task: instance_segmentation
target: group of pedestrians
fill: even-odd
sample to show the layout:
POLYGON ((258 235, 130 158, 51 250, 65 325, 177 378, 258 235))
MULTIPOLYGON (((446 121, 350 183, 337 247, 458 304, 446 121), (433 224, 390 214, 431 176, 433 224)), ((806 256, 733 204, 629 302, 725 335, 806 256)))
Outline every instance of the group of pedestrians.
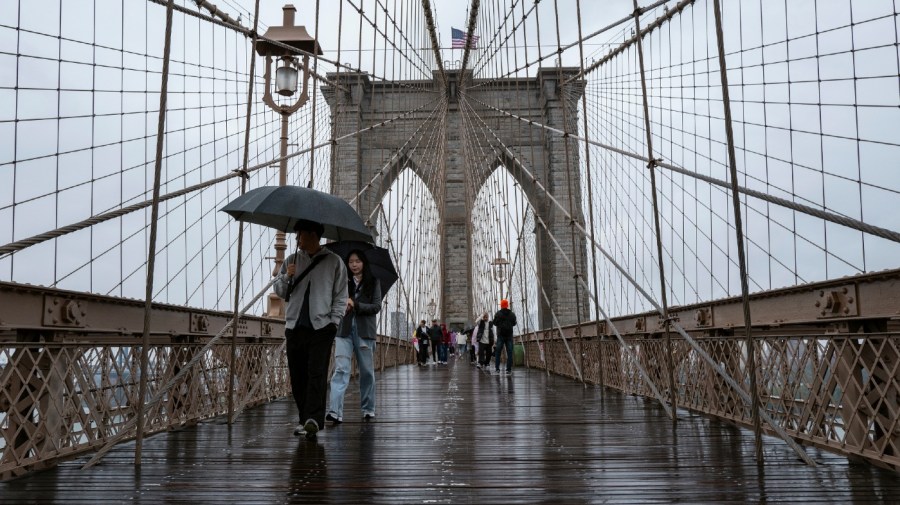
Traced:
POLYGON ((494 368, 496 373, 500 373, 501 355, 505 349, 506 359, 505 374, 511 374, 513 362, 513 329, 517 324, 516 314, 510 309, 508 300, 504 299, 500 301, 500 309, 490 320, 488 312, 484 312, 480 318, 476 320, 471 331, 471 340, 470 361, 480 368, 489 370, 492 356, 494 359, 494 368))
MULTIPOLYGON (((344 398, 350 377, 352 360, 355 355, 359 369, 360 406, 363 419, 370 420, 375 418, 375 376, 376 318, 382 304, 382 290, 379 280, 373 276, 365 252, 353 249, 345 259, 320 244, 325 229, 321 223, 300 219, 294 229, 297 233, 297 252, 287 257, 274 281, 274 290, 285 302, 285 327, 286 349, 292 392, 299 413, 299 423, 293 432, 312 440, 327 421, 337 424, 343 423, 344 398), (332 347, 335 366, 330 381, 330 401, 328 405, 328 369, 332 347)), ((486 311, 471 330, 471 342, 466 341, 466 333, 456 334, 434 318, 430 327, 422 319, 414 333, 418 348, 418 365, 435 364, 446 366, 452 347, 463 357, 471 344, 470 354, 477 357, 478 367, 489 368, 491 355, 495 355, 495 371, 500 372, 501 351, 506 350, 506 374, 511 373, 513 358, 513 327, 517 324, 515 314, 510 310, 508 301, 504 299, 500 304, 501 308, 490 321, 486 311), (493 352, 495 328, 497 352, 493 352)))
POLYGON ((430 326, 426 326, 426 320, 421 320, 413 335, 413 339, 417 352, 417 362, 419 366, 434 365, 447 365, 449 357, 456 341, 456 332, 449 331, 445 323, 438 323, 438 319, 433 319, 430 326))
POLYGON ((299 220, 294 228, 297 233, 298 251, 285 260, 274 282, 274 289, 277 295, 285 300, 285 330, 287 357, 293 397, 298 409, 300 423, 294 430, 295 435, 305 435, 307 439, 314 439, 327 420, 337 424, 343 421, 343 400, 349 380, 352 356, 356 356, 359 367, 360 402, 363 419, 368 420, 375 418, 375 390, 374 357, 376 342, 376 315, 381 310, 382 294, 380 283, 372 274, 365 253, 360 250, 352 250, 345 260, 320 244, 325 227, 315 221, 299 220), (326 414, 327 375, 332 347, 334 347, 335 368, 331 378, 330 406, 326 414))

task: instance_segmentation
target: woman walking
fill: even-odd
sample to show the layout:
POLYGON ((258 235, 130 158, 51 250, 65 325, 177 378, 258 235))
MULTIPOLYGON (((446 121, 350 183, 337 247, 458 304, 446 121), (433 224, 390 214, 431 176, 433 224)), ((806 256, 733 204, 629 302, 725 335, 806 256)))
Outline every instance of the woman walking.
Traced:
POLYGON ((359 380, 361 411, 364 421, 375 418, 375 378, 374 361, 376 342, 376 315, 381 310, 382 292, 380 283, 372 274, 365 254, 359 250, 354 250, 349 253, 347 261, 347 270, 349 274, 347 308, 335 342, 335 367, 331 381, 330 408, 325 419, 335 424, 343 422, 344 397, 350 376, 352 356, 355 354, 359 369, 359 380))

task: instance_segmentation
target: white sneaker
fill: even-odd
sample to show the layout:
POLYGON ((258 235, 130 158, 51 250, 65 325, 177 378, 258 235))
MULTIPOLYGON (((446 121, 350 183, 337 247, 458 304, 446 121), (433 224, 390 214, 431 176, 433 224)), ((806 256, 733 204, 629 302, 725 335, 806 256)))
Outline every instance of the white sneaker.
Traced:
POLYGON ((317 422, 310 418, 305 423, 303 426, 303 429, 308 436, 313 435, 313 436, 319 431, 319 427, 317 422))
POLYGON ((304 435, 305 433, 304 425, 302 424, 298 424, 292 433, 296 436, 304 435))

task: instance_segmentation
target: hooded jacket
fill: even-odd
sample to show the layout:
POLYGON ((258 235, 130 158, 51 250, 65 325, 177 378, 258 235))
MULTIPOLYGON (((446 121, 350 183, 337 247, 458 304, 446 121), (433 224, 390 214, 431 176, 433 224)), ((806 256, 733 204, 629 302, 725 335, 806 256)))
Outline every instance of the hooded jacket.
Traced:
POLYGON ((498 337, 511 337, 513 334, 513 327, 517 325, 516 315, 508 308, 502 308, 494 316, 492 323, 497 329, 498 337))

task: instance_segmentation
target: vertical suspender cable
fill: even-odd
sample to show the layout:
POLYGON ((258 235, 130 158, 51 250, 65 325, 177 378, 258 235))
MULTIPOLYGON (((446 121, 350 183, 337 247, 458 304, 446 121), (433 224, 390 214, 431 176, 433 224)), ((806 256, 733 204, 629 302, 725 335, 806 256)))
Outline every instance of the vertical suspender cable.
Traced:
MULTIPOLYGON (((582 114, 585 143, 586 182, 587 186, 589 221, 591 242, 596 241, 595 232, 591 161, 590 152, 589 135, 587 97, 587 88, 581 93, 582 105, 582 114)), ((598 383, 603 387, 604 381, 602 351, 599 297, 594 297, 595 311, 595 325, 597 345, 598 369, 598 383)), ((578 30, 579 63, 580 71, 584 74, 584 57, 582 33, 581 0, 576 0, 576 7, 578 30)), ((598 276, 596 254, 596 248, 591 247, 591 253, 593 286, 594 294, 598 293, 598 276)))
MULTIPOLYGON (((660 222, 660 212, 658 204, 656 176, 656 161, 654 157, 652 142, 652 135, 646 81, 642 36, 640 24, 640 15, 642 11, 637 4, 637 0, 633 0, 634 10, 635 29, 641 81, 644 118, 651 184, 652 200, 660 280, 661 302, 663 313, 663 321, 665 325, 665 338, 667 346, 667 354, 671 355, 670 320, 667 299, 667 292, 660 222)), ((675 393, 671 357, 666 360, 669 379, 669 395, 673 407, 671 411, 672 422, 675 422, 677 417, 675 411, 675 393)))
MULTIPOLYGON (((228 392, 228 425, 232 424, 234 420, 234 392, 236 349, 241 281, 244 222, 237 221, 238 230, 234 299, 234 307, 230 353, 228 392)), ((248 77, 248 88, 245 121, 245 128, 244 151, 241 182, 241 194, 245 194, 248 176, 247 171, 249 164, 250 121, 252 110, 255 75, 256 52, 259 9, 260 0, 256 0, 255 5, 250 56, 250 67, 248 77)))
POLYGON ((719 0, 714 0, 713 6, 715 16, 718 56, 728 149, 732 202, 734 214, 741 283, 745 336, 748 363, 747 364, 750 382, 751 409, 755 440, 755 451, 757 463, 763 463, 761 435, 761 425, 759 411, 760 402, 757 388, 756 351, 752 336, 748 281, 748 275, 745 256, 743 228, 740 207, 741 203, 738 191, 735 147, 727 75, 720 5, 719 0))
MULTIPOLYGON (((316 108, 318 92, 317 94, 318 86, 313 83, 312 98, 311 125, 310 146, 316 146, 316 140, 315 135, 316 131, 316 122, 317 112, 316 108)), ((308 188, 313 188, 314 180, 314 171, 315 147, 310 150, 310 164, 309 168, 310 172, 308 184, 308 188)), ((314 40, 318 42, 319 28, 319 0, 316 0, 315 13, 315 23, 314 40)), ((316 76, 318 65, 318 56, 319 50, 313 50, 313 68, 312 73, 316 76)), ((340 37, 340 33, 337 35, 340 37)))
MULTIPOLYGON (((577 336, 582 336, 581 320, 582 322, 581 306, 580 285, 577 281, 582 275, 579 269, 580 250, 584 248, 579 246, 579 241, 576 237, 574 199, 572 184, 572 166, 569 137, 565 135, 563 142, 565 153, 566 177, 569 208, 569 213, 572 218, 569 225, 569 230, 572 250, 573 276, 576 280, 574 287, 575 293, 577 336)), ((558 1, 554 0, 557 46, 560 59, 557 64, 558 88, 559 97, 562 109, 563 125, 564 131, 568 131, 569 126, 568 115, 569 102, 566 90, 566 84, 563 80, 561 56, 562 50, 559 22, 558 1)), ((584 339, 578 339, 581 350, 579 357, 581 361, 580 371, 584 369, 584 339)), ((579 371, 580 378, 583 384, 586 385, 583 373, 579 371)), ((577 81, 572 84, 578 85, 577 81)))
POLYGON ((168 80, 171 46, 174 0, 168 0, 166 8, 166 21, 158 119, 154 174, 153 199, 151 207, 151 218, 146 283, 142 340, 141 351, 139 392, 136 409, 136 417, 135 466, 140 466, 144 425, 144 401, 147 390, 149 355, 149 340, 155 260, 156 253, 157 221, 159 214, 159 202, 162 156, 164 141, 168 80))

